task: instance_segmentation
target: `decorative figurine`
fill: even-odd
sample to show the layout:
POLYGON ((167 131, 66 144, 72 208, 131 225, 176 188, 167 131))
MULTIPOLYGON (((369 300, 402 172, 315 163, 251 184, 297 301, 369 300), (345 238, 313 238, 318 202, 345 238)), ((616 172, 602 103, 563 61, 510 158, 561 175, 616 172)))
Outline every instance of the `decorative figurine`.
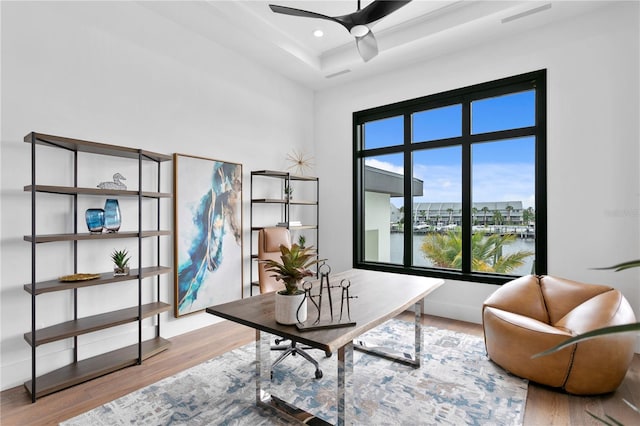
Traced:
POLYGON ((295 169, 295 172, 300 175, 304 175, 306 171, 311 170, 314 163, 314 158, 306 155, 303 151, 298 151, 293 149, 291 153, 287 154, 286 160, 293 164, 287 168, 288 170, 295 169))
POLYGON ((101 189, 109 189, 126 190, 127 188, 125 184, 120 181, 127 179, 119 173, 115 173, 113 176, 113 181, 107 181, 99 183, 97 187, 101 189))

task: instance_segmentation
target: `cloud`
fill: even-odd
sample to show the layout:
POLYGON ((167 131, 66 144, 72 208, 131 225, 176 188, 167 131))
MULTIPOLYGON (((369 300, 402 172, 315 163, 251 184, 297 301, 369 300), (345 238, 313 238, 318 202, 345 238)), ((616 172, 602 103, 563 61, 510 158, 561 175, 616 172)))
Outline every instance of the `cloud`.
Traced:
POLYGON ((365 160, 365 164, 369 166, 374 167, 379 169, 396 173, 403 175, 404 174, 404 170, 403 166, 395 165, 389 162, 382 161, 378 159, 374 158, 369 158, 365 160))
MULTIPOLYGON (((508 163, 489 164, 485 163, 474 165, 472 181, 473 200, 477 202, 522 201, 524 207, 534 206, 534 198, 535 188, 533 164, 523 163, 508 163)), ((462 192, 461 171, 459 166, 437 165, 418 165, 414 166, 414 176, 423 180, 423 197, 418 197, 417 201, 428 202, 461 202, 462 192)))
POLYGON ((475 165, 473 169, 473 199, 479 202, 488 201, 522 201, 525 208, 534 206, 535 182, 535 174, 534 165, 530 163, 501 163, 495 164, 487 163, 483 164, 475 165))
MULTIPOLYGON (((473 165, 472 189, 474 202, 522 201, 524 208, 535 206, 535 172, 533 163, 479 163, 473 165)), ((417 202, 462 202, 462 181, 460 165, 444 165, 414 164, 414 177, 423 181, 423 196, 415 198, 417 202)), ((403 167, 375 158, 369 158, 364 162, 370 166, 400 174, 404 172, 403 167)), ((401 199, 394 199, 394 204, 402 205, 401 199)))

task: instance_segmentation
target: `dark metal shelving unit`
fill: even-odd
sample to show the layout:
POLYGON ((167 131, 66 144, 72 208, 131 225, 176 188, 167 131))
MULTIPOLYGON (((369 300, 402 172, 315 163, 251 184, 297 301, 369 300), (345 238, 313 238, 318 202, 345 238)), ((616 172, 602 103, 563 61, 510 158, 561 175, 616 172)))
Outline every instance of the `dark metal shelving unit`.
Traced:
POLYGON ((160 313, 171 310, 171 305, 160 301, 160 276, 171 272, 171 267, 160 266, 160 236, 171 236, 171 231, 160 229, 160 201, 171 197, 170 193, 159 192, 161 185, 161 162, 171 161, 171 156, 143 150, 32 132, 25 136, 24 142, 31 144, 31 185, 24 186, 24 191, 31 193, 32 220, 30 234, 24 236, 24 240, 31 243, 32 253, 31 283, 23 285, 25 290, 32 296, 31 332, 25 333, 24 338, 32 349, 32 378, 24 384, 34 403, 40 397, 132 365, 140 364, 145 359, 167 349, 170 345, 169 341, 160 337, 160 313), (134 269, 126 276, 113 276, 113 271, 103 272, 94 280, 66 282, 55 280, 37 281, 36 258, 38 244, 61 242, 71 242, 73 249, 73 270, 77 273, 78 240, 105 240, 134 237, 138 242, 138 268, 134 269), (78 233, 78 196, 106 196, 138 198, 138 230, 98 234, 78 233), (78 152, 138 160, 138 191, 77 187, 78 152), (85 317, 78 318, 78 289, 132 280, 138 281, 138 299, 135 305, 127 308, 85 317), (73 233, 37 235, 36 213, 38 193, 58 194, 73 197, 73 233), (138 322, 138 343, 78 361, 78 336, 133 322, 138 322), (38 145, 67 150, 73 154, 73 186, 36 185, 36 154, 38 145), (47 327, 36 329, 37 296, 43 293, 73 290, 73 319, 47 327), (37 377, 37 357, 36 348, 41 345, 73 337, 73 363, 37 377), (157 166, 157 192, 142 190, 142 164, 147 161, 155 162, 157 166), (142 230, 142 203, 143 199, 156 200, 156 229, 142 230), (156 237, 157 257, 155 266, 142 266, 142 239, 156 237), (143 279, 156 277, 156 301, 142 304, 143 279), (157 316, 154 338, 142 341, 142 320, 157 316))
MULTIPOLYGON (((287 225, 287 228, 293 230, 316 230, 316 239, 315 249, 319 252, 319 228, 318 224, 319 220, 319 178, 311 176, 294 175, 288 172, 268 170, 251 171, 251 203, 250 210, 252 235, 250 241, 250 250, 252 262, 250 270, 250 296, 253 296, 253 291, 254 287, 259 287, 259 283, 255 278, 253 261, 257 260, 257 253, 254 253, 253 242, 253 232, 256 232, 264 228, 264 226, 256 226, 254 220, 254 206, 259 205, 281 205, 281 214, 280 221, 289 224, 291 219, 291 206, 310 206, 315 207, 315 223, 296 226, 291 226, 287 225), (254 197, 254 177, 278 180, 281 182, 282 191, 281 189, 282 198, 260 198, 254 197), (291 187, 291 182, 308 182, 315 185, 315 200, 292 199, 285 196, 284 187, 291 187)), ((272 226, 276 226, 275 222, 272 226)))

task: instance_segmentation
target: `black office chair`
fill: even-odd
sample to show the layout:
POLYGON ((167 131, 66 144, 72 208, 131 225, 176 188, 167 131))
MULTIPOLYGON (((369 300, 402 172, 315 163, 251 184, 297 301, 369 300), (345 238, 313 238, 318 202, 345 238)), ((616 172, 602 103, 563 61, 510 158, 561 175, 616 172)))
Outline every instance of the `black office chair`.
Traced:
MULTIPOLYGON (((278 260, 281 254, 280 249, 281 244, 291 248, 291 241, 289 229, 282 227, 268 227, 260 230, 258 237, 258 260, 278 260)), ((274 342, 277 344, 270 349, 284 352, 273 362, 272 366, 271 377, 273 377, 273 369, 289 355, 300 355, 315 366, 315 378, 320 379, 323 375, 318 362, 309 355, 303 348, 299 347, 295 341, 291 341, 290 344, 281 344, 289 339, 277 338, 274 342)), ((259 263, 258 267, 259 285, 261 294, 280 290, 285 287, 282 283, 271 277, 264 264, 259 263)))

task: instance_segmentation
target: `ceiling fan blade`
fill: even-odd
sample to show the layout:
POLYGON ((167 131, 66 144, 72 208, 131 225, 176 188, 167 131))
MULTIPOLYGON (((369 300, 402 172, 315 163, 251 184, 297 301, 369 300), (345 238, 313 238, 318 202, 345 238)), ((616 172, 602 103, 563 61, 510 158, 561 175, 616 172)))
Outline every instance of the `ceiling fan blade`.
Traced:
POLYGON ((277 5, 269 4, 271 10, 276 13, 301 17, 324 19, 335 21, 335 18, 317 13, 309 11, 277 5))
POLYGON ((395 0, 393 1, 377 0, 371 3, 364 8, 354 13, 352 18, 355 25, 366 25, 376 21, 394 12, 409 3, 412 0, 395 0))
POLYGON ((378 54, 378 49, 377 42, 372 32, 370 30, 367 34, 362 37, 356 37, 356 43, 358 51, 363 60, 367 62, 378 54))

